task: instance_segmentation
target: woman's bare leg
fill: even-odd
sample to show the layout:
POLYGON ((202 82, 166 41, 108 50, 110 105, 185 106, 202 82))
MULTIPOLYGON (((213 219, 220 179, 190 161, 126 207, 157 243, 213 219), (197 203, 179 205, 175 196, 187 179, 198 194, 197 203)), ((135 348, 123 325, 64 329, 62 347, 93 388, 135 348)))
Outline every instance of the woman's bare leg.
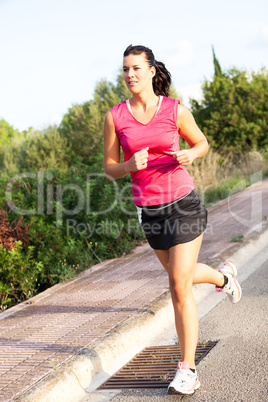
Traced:
MULTIPOLYGON (((194 273, 193 282, 194 284, 201 283, 207 283, 219 286, 223 286, 224 282, 224 278, 222 274, 221 273, 205 264, 201 263, 197 263, 195 269, 194 273)), ((168 273, 169 263, 169 250, 154 250, 158 258, 163 266, 166 270, 168 273)))
POLYGON ((195 353, 198 336, 198 317, 196 305, 193 295, 192 288, 194 273, 199 252, 202 241, 202 235, 190 242, 177 245, 169 249, 169 265, 168 269, 170 289, 175 315, 175 323, 181 349, 182 361, 188 362, 191 368, 195 368, 195 353))
POLYGON ((224 285, 224 278, 223 274, 205 264, 199 263, 197 263, 196 266, 194 274, 193 282, 194 284, 201 283, 207 283, 216 285, 220 287, 224 285))
POLYGON ((178 245, 173 247, 168 250, 154 250, 157 256, 169 275, 169 279, 171 295, 174 308, 175 319, 175 323, 181 349, 182 361, 188 362, 191 368, 195 368, 195 353, 198 336, 198 316, 195 301, 193 297, 192 288, 192 283, 210 283, 215 285, 222 286, 224 281, 223 275, 217 271, 204 264, 197 263, 198 256, 202 241, 203 235, 202 235, 190 242, 178 245))
POLYGON ((167 272, 168 272, 169 262, 169 250, 154 250, 155 253, 161 263, 167 272))

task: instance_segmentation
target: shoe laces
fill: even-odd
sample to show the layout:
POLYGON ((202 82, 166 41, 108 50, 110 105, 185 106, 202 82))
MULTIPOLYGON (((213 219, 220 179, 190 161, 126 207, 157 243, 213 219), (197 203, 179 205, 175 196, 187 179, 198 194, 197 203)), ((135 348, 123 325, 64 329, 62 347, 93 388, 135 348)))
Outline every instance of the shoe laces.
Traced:
POLYGON ((189 370, 182 369, 178 369, 175 376, 174 380, 177 382, 182 383, 180 384, 187 383, 189 380, 189 370))
POLYGON ((235 289, 234 284, 234 279, 232 275, 228 274, 226 275, 228 278, 228 282, 225 287, 226 291, 230 293, 233 293, 235 289))

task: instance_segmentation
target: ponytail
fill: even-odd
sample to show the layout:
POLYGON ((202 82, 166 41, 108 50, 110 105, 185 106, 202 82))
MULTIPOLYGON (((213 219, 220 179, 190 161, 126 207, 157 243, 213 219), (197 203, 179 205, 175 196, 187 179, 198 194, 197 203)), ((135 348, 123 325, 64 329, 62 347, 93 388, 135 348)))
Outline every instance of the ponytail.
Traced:
POLYGON ((155 61, 156 74, 153 78, 153 89, 156 95, 159 96, 157 95, 169 96, 169 91, 171 83, 171 75, 164 65, 164 63, 157 61, 155 61))
POLYGON ((135 55, 139 55, 144 53, 147 61, 150 67, 155 67, 156 73, 153 79, 153 88, 154 92, 157 96, 161 95, 168 96, 171 83, 171 75, 163 63, 155 60, 154 55, 151 49, 147 47, 139 45, 134 46, 130 45, 125 49, 123 56, 125 57, 131 54, 135 55))

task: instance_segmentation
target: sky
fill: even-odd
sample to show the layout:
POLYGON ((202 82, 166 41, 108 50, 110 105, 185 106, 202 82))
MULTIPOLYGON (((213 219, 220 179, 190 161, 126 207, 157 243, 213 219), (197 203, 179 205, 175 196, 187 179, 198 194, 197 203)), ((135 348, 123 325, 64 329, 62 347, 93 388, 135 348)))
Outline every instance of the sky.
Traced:
POLYGON ((227 0, 223 1, 207 0, 155 0, 151 1, 139 0, 0 0, 0 116, 15 128, 22 131, 32 127, 42 130, 51 124, 59 124, 64 114, 76 103, 82 103, 92 99, 96 83, 102 79, 114 82, 122 64, 122 53, 129 44, 141 44, 149 47, 153 50, 156 60, 163 61, 171 73, 175 89, 183 98, 183 103, 188 106, 188 96, 200 100, 201 92, 200 87, 205 79, 212 79, 213 71, 212 44, 223 71, 234 67, 251 71, 257 71, 268 64, 268 0, 227 0))

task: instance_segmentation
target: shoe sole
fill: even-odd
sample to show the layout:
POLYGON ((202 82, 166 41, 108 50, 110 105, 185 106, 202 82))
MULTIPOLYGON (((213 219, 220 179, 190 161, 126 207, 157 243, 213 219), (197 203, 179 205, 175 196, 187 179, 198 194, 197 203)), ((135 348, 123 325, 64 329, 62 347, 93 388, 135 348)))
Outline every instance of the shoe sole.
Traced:
MULTIPOLYGON (((237 300, 235 301, 234 301, 232 296, 231 295, 227 293, 227 295, 230 301, 234 304, 235 304, 240 301, 242 294, 242 290, 239 284, 236 280, 237 272, 237 270, 235 266, 232 262, 228 261, 225 261, 227 262, 223 265, 227 265, 231 268, 233 276, 234 282, 235 285, 238 291, 239 295, 237 300)), ((221 273, 221 270, 220 271, 221 273)))
POLYGON ((175 395, 173 394, 188 395, 192 395, 200 386, 200 382, 199 379, 197 383, 194 388, 194 389, 187 392, 188 391, 179 391, 174 388, 175 387, 170 387, 168 390, 168 394, 172 394, 175 395))

